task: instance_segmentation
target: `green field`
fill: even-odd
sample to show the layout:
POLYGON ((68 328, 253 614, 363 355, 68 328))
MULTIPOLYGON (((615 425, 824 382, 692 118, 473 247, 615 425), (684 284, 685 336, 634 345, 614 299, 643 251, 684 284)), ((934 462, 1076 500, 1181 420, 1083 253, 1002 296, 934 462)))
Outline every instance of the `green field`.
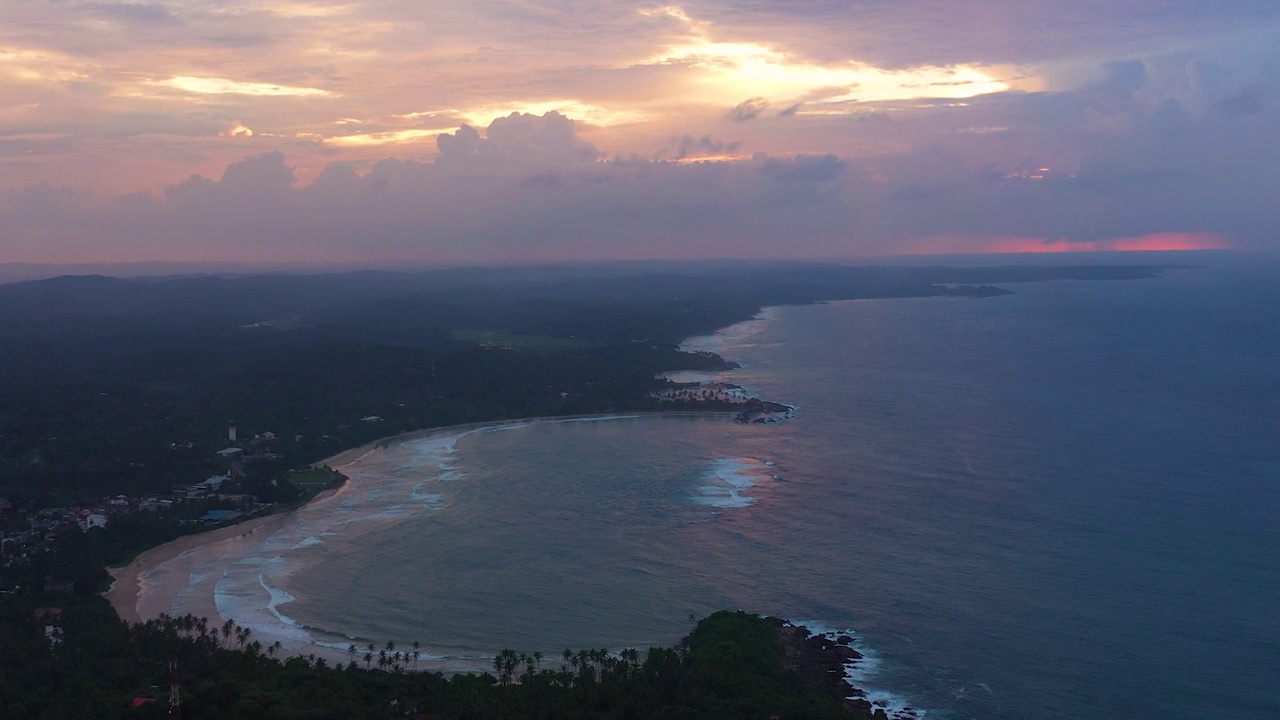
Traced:
POLYGON ((302 489, 311 490, 317 490, 336 482, 339 474, 334 471, 325 469, 309 469, 290 473, 285 477, 288 482, 302 489))
POLYGON ((543 335, 531 335, 513 334, 506 330, 481 330, 463 329, 453 331, 452 336, 454 340, 473 343, 486 347, 509 349, 564 351, 578 349, 588 346, 585 342, 570 338, 561 338, 543 335))

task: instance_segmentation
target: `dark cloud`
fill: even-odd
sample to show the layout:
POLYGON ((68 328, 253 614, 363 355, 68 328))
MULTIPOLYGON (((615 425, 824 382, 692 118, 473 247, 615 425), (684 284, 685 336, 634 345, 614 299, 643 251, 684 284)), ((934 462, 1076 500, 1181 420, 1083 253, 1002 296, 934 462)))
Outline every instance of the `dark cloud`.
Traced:
POLYGON ((831 181, 840 177, 847 163, 831 153, 823 155, 801 155, 789 160, 782 160, 764 156, 756 156, 760 172, 766 176, 781 181, 810 183, 831 181))
POLYGON ((1088 107, 1108 115, 1126 112, 1134 110, 1137 94, 1146 86, 1148 79, 1147 65, 1141 59, 1104 63, 1101 68, 1103 77, 1073 92, 1076 96, 1082 98, 1088 107))
POLYGON ((544 172, 526 177, 522 182, 522 186, 526 188, 543 188, 548 189, 557 187, 562 183, 562 177, 553 172, 544 172))
POLYGON ((438 161, 442 163, 464 162, 471 158, 475 157, 481 140, 479 132, 467 124, 463 124, 456 133, 445 133, 437 137, 437 147, 440 153, 438 161))
POLYGON ((54 215, 64 213, 74 213, 83 209, 91 197, 90 193, 65 187, 57 187, 44 183, 0 193, 0 209, 9 213, 36 216, 54 215))
POLYGON ((692 157, 702 156, 731 154, 736 152, 742 144, 737 141, 726 142, 715 140, 707 134, 697 138, 687 134, 675 139, 675 150, 669 157, 676 160, 680 160, 692 157))
POLYGON ((1234 94, 1224 98, 1215 105, 1216 109, 1228 115, 1256 115, 1263 112, 1266 108, 1268 99, 1265 91, 1260 85, 1254 84, 1246 87, 1234 94))
POLYGON ((232 187, 247 194, 256 195, 273 194, 292 187, 295 183, 293 171, 286 165, 284 155, 277 152, 248 157, 242 161, 229 166, 221 176, 220 185, 232 187))
POLYGON ((760 97, 754 97, 740 103, 729 111, 726 115, 726 119, 736 122, 744 122, 752 120, 756 118, 768 108, 770 103, 766 98, 760 97))
POLYGON ((1192 124, 1192 117, 1180 101, 1174 98, 1165 98, 1151 114, 1148 120, 1150 126, 1155 132, 1166 135, 1180 133, 1189 129, 1192 124))

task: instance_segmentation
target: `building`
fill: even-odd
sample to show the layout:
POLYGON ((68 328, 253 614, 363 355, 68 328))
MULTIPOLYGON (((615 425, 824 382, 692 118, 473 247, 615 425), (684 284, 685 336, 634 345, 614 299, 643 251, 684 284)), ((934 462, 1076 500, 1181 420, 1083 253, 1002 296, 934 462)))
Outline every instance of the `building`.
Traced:
POLYGON ((100 513, 93 512, 84 515, 79 519, 78 523, 82 531, 87 531, 93 528, 105 528, 107 524, 108 520, 107 516, 100 513))

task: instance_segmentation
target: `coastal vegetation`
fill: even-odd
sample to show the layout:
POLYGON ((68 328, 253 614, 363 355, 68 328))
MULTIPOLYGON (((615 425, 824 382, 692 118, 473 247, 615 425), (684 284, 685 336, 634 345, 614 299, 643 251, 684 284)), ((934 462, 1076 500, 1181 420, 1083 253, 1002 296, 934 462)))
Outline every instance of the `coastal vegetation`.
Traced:
POLYGON ((313 656, 284 658, 235 623, 211 624, 203 618, 166 616, 131 626, 119 620, 103 600, 84 600, 52 611, 32 598, 0 604, 0 716, 11 720, 70 718, 166 718, 174 685, 184 719, 434 718, 449 719, 694 718, 874 718, 866 702, 848 702, 829 692, 828 679, 797 669, 814 665, 787 660, 777 621, 743 613, 720 612, 702 620, 679 646, 641 651, 567 650, 553 658, 504 650, 496 656, 492 673, 455 675, 413 671, 419 654, 416 645, 398 647, 394 642, 352 649, 350 662, 335 665, 313 656), (58 622, 59 634, 50 637, 44 629, 49 621, 58 622))

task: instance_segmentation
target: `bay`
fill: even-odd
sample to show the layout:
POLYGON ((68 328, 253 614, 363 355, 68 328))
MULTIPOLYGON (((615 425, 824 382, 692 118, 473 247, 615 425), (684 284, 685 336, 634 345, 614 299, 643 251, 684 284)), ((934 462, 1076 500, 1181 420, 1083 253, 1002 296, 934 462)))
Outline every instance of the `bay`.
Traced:
POLYGON ((860 677, 880 701, 945 718, 1280 717, 1274 682, 1280 650, 1280 530, 1280 340, 1280 293, 1275 265, 1222 262, 1148 281, 1050 283, 1018 286, 1016 295, 985 300, 894 299, 766 309, 760 318, 686 345, 717 351, 745 366, 718 377, 801 409, 795 419, 776 425, 737 425, 721 417, 647 417, 528 423, 398 443, 350 465, 353 489, 332 512, 309 515, 220 582, 223 598, 246 597, 253 582, 271 591, 273 616, 262 615, 256 630, 269 635, 273 622, 332 644, 420 640, 432 656, 483 665, 502 647, 556 656, 562 648, 669 645, 689 630, 690 618, 721 608, 740 608, 856 633, 869 658, 860 677))

